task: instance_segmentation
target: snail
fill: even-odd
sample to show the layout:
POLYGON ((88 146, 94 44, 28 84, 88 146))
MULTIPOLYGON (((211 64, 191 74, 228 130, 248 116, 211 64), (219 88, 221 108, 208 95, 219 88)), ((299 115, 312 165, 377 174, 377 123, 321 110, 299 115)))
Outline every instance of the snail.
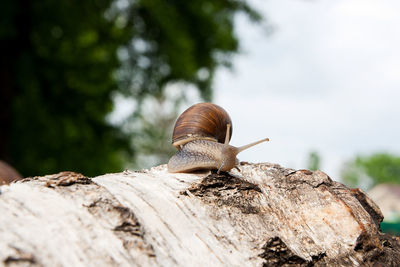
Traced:
POLYGON ((244 146, 236 147, 229 145, 232 133, 232 122, 227 112, 220 106, 210 103, 199 103, 190 107, 181 114, 177 120, 173 132, 172 143, 179 151, 169 159, 168 166, 169 172, 189 172, 202 169, 209 170, 216 169, 218 174, 221 171, 228 171, 236 166, 240 162, 236 157, 238 153, 255 145, 269 140, 268 138, 262 139, 244 146))

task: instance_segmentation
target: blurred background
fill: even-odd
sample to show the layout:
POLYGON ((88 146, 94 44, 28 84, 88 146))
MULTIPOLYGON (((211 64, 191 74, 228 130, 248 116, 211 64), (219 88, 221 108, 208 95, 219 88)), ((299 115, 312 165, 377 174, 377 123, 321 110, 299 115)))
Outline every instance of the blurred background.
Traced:
POLYGON ((231 145, 241 145, 268 136, 272 142, 257 146, 239 155, 240 160, 252 162, 270 162, 297 169, 321 169, 333 179, 369 192, 384 212, 387 230, 399 233, 400 209, 400 126, 398 116, 400 112, 400 18, 397 14, 400 2, 395 0, 308 0, 271 0, 267 1, 245 0, 93 0, 83 1, 69 0, 51 1, 5 0, 0 5, 0 33, 2 53, 0 67, 0 168, 11 177, 43 175, 67 170, 79 172, 89 176, 121 171, 126 168, 141 169, 165 163, 175 151, 171 144, 172 128, 177 117, 184 109, 197 102, 211 101, 224 107, 232 117, 234 130, 231 145))

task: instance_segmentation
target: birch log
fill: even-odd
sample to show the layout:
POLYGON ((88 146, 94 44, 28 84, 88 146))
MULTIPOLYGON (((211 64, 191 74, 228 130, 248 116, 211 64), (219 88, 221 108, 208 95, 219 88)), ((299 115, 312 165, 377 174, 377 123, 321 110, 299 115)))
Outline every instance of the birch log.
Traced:
POLYGON ((8 266, 212 266, 400 266, 400 241, 398 237, 381 234, 379 224, 383 217, 378 207, 359 189, 350 189, 332 180, 324 172, 287 169, 275 164, 253 164, 243 163, 236 169, 220 175, 208 172, 189 174, 169 174, 165 165, 142 171, 117 173, 91 178, 72 172, 64 172, 54 175, 30 178, 0 187, 0 264, 8 266))

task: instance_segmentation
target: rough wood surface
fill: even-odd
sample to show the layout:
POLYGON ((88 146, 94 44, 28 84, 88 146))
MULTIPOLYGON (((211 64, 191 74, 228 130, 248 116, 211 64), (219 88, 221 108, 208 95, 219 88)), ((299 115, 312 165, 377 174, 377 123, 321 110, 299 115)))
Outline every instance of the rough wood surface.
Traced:
POLYGON ((41 177, 28 178, 12 184, 0 187, 0 265, 64 266, 327 266, 400 266, 400 239, 380 233, 378 226, 383 217, 378 207, 360 190, 352 190, 331 180, 324 172, 286 169, 274 164, 243 164, 236 169, 220 175, 208 172, 189 174, 172 174, 167 172, 165 165, 138 172, 125 172, 100 176, 91 179, 77 173, 67 172, 41 177))

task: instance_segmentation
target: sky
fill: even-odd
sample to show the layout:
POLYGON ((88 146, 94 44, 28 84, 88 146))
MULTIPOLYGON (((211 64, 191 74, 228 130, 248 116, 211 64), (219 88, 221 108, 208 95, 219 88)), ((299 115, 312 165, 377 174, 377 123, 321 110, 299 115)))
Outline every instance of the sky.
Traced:
POLYGON ((321 158, 321 170, 327 173, 332 179, 340 180, 340 171, 344 163, 358 155, 369 155, 373 153, 384 152, 400 154, 400 126, 399 122, 400 108, 400 42, 400 1, 396 0, 258 0, 249 2, 266 17, 267 27, 258 27, 240 15, 236 20, 237 34, 241 42, 241 54, 233 58, 233 70, 223 69, 218 70, 215 79, 215 93, 214 102, 225 108, 232 118, 234 133, 230 144, 240 146, 265 137, 272 139, 269 143, 264 143, 243 152, 238 156, 240 160, 252 162, 269 162, 296 169, 308 168, 307 159, 310 151, 317 151, 321 158))

